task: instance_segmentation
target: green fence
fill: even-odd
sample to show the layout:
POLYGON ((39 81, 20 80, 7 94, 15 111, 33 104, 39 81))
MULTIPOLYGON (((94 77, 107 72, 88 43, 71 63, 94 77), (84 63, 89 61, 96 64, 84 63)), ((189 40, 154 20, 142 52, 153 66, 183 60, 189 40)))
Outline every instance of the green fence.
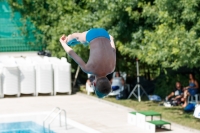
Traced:
POLYGON ((22 22, 21 20, 21 16, 19 12, 12 12, 8 3, 6 0, 0 2, 0 52, 4 52, 21 51, 36 51, 44 49, 42 48, 44 47, 38 44, 37 44, 36 40, 32 32, 32 31, 36 31, 36 30, 32 24, 29 21, 25 22, 27 26, 28 27, 24 27, 22 22))

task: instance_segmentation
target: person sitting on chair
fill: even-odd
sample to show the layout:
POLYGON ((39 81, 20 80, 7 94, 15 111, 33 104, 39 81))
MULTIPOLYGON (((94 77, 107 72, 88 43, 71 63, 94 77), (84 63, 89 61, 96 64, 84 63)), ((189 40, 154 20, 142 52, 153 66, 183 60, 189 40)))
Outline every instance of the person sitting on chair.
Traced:
POLYGON ((90 74, 86 82, 90 87, 92 87, 92 83, 95 79, 95 76, 91 74, 90 74))
POLYGON ((112 90, 113 91, 114 91, 118 90, 121 86, 124 87, 125 83, 124 78, 119 75, 121 74, 117 71, 116 73, 115 71, 115 77, 111 79, 111 82, 110 80, 112 87, 111 86, 112 90))
POLYGON ((166 98, 165 98, 167 103, 169 100, 172 105, 175 101, 177 105, 178 104, 181 102, 181 98, 183 97, 183 88, 180 82, 176 82, 176 85, 174 91, 169 94, 166 98))
POLYGON ((189 95, 193 96, 197 94, 198 92, 199 85, 196 79, 195 80, 195 76, 194 73, 190 73, 189 76, 189 86, 185 87, 184 90, 184 98, 183 96, 182 101, 185 103, 181 106, 184 107, 188 106, 187 105, 187 98, 189 95))
POLYGON ((92 84, 94 82, 95 78, 95 76, 91 74, 88 74, 88 78, 86 82, 86 90, 88 95, 91 93, 89 92, 94 92, 92 84))

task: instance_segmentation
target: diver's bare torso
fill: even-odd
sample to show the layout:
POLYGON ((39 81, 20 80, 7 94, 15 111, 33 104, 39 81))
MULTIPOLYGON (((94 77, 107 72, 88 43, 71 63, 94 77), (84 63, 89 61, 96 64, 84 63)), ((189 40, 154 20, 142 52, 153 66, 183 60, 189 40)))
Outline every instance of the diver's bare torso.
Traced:
POLYGON ((95 39, 90 42, 90 54, 89 59, 86 65, 86 68, 91 72, 88 72, 97 75, 107 75, 113 72, 115 68, 116 56, 115 48, 114 50, 112 46, 111 48, 110 40, 106 38, 102 37, 100 37, 95 39))
MULTIPOLYGON (((114 41, 113 37, 107 33, 105 33, 106 35, 106 37, 102 37, 100 36, 95 38, 90 41, 89 40, 90 48, 90 54, 88 62, 86 63, 74 52, 72 48, 67 45, 66 43, 68 43, 72 40, 75 39, 79 42, 83 43, 88 42, 86 39, 87 32, 82 32, 84 33, 74 33, 70 35, 67 36, 63 35, 60 39, 60 41, 62 45, 65 50, 81 68, 84 72, 88 73, 93 74, 99 77, 105 76, 113 72, 115 68, 116 57, 116 53, 114 41)), ((95 33, 91 35, 93 36, 95 33)))

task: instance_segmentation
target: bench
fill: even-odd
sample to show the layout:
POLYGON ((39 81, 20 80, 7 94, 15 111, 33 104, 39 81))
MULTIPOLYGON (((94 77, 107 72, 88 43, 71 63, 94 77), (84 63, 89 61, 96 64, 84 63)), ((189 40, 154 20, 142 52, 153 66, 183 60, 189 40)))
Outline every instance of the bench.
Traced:
POLYGON ((160 113, 153 111, 141 111, 136 113, 137 126, 141 128, 145 128, 145 125, 147 120, 146 119, 147 117, 151 117, 151 121, 153 121, 153 117, 155 117, 159 116, 161 121, 162 118, 161 113, 160 113))
POLYGON ((171 123, 166 121, 160 120, 154 120, 152 121, 147 121, 145 125, 145 129, 152 133, 155 133, 156 131, 156 127, 160 127, 160 128, 164 125, 170 125, 170 131, 171 129, 171 123))

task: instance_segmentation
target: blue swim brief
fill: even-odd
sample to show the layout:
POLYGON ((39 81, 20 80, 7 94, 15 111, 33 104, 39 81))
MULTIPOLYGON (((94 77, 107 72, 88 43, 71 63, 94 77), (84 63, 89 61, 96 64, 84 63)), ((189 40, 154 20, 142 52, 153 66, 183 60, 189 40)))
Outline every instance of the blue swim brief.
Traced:
POLYGON ((86 42, 84 43, 79 42, 77 39, 73 39, 68 42, 67 41, 67 45, 72 46, 79 44, 82 44, 87 45, 93 40, 96 38, 100 37, 104 37, 110 40, 110 37, 108 33, 105 29, 101 28, 92 28, 94 29, 89 29, 91 30, 87 31, 86 38, 86 42))
POLYGON ((86 40, 88 44, 89 43, 96 38, 100 37, 104 37, 110 40, 110 37, 108 33, 105 29, 101 28, 93 28, 95 29, 91 29, 87 32, 86 36, 86 40))

